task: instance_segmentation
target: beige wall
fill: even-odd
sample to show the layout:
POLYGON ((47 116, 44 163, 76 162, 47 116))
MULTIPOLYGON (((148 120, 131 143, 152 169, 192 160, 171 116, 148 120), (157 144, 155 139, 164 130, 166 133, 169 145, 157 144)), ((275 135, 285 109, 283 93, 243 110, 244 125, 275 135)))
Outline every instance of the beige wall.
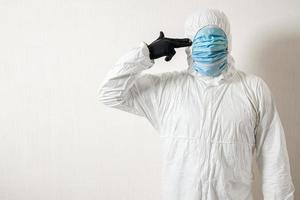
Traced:
MULTIPOLYGON (((105 74, 120 56, 143 41, 150 42, 157 38, 160 30, 164 31, 167 37, 183 37, 183 24, 188 14, 201 7, 213 7, 222 9, 228 16, 231 22, 233 41, 233 56, 239 69, 259 75, 267 82, 273 92, 286 133, 292 173, 296 191, 296 199, 300 197, 300 118, 300 0, 273 1, 267 0, 190 1, 132 0, 121 1, 87 0, 51 0, 43 1, 0 0, 0 7, 0 200, 7 200, 100 200, 158 200, 160 189, 160 156, 158 135, 145 119, 103 106, 96 99, 98 86, 105 74)), ((183 50, 179 50, 172 62, 168 63, 158 60, 149 73, 183 69, 187 67, 183 50)), ((259 184, 255 182, 255 199, 260 199, 259 184)))

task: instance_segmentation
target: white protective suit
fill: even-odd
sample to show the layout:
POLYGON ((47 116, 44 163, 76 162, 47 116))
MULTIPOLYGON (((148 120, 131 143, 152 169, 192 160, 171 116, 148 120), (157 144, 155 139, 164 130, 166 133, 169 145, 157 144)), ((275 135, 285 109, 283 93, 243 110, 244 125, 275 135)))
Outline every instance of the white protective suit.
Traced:
MULTIPOLYGON (((158 132, 160 137, 163 163, 162 192, 162 200, 252 200, 251 185, 254 179, 252 165, 252 155, 256 149, 256 159, 261 175, 263 195, 265 200, 293 200, 294 188, 291 177, 289 160, 284 132, 274 100, 269 88, 262 78, 255 75, 246 73, 235 68, 233 57, 229 54, 229 67, 216 77, 210 77, 202 75, 193 70, 191 64, 190 47, 186 48, 188 67, 181 71, 176 71, 154 74, 142 73, 152 67, 155 61, 149 58, 149 51, 145 42, 141 42, 140 46, 133 49, 121 58, 109 72, 100 86, 98 92, 99 100, 108 106, 129 112, 146 118, 158 132)), ((231 39, 229 23, 223 12, 209 8, 203 12, 197 13, 188 18, 185 29, 186 36, 192 39, 196 32, 205 25, 213 24, 222 28, 227 35, 229 42, 229 52, 231 48, 231 39)))

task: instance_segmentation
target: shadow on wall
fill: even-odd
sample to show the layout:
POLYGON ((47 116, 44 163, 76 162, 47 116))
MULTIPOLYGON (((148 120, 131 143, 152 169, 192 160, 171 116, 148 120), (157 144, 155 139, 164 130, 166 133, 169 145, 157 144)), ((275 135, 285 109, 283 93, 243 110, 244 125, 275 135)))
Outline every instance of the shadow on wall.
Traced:
MULTIPOLYGON (((285 132, 286 139, 290 162, 293 181, 295 188, 295 197, 300 197, 300 149, 300 80, 300 34, 292 30, 294 29, 289 29, 289 32, 269 31, 260 42, 260 46, 250 49, 252 58, 256 64, 255 69, 257 75, 263 78, 270 88, 275 100, 277 107, 285 132)), ((256 183, 254 189, 256 194, 260 188, 256 183)), ((258 196, 254 199, 262 199, 262 196, 258 196)))

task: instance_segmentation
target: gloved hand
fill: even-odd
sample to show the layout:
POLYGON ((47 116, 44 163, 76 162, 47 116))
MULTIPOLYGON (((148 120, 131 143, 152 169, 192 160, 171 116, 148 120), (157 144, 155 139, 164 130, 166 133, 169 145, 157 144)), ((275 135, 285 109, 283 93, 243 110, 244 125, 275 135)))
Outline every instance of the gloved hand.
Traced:
POLYGON ((147 45, 150 53, 150 59, 156 59, 165 56, 165 61, 170 61, 175 54, 176 53, 175 48, 185 47, 190 46, 192 45, 192 41, 188 38, 179 39, 171 38, 167 38, 165 37, 163 32, 161 30, 158 38, 149 45, 147 45))

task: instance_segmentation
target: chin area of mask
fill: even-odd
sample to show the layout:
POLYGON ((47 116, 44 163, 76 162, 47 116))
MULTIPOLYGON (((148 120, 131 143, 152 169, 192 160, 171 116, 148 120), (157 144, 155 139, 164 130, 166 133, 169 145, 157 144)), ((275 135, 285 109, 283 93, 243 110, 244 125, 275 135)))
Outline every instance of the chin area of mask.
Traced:
POLYGON ((220 75, 223 70, 227 68, 228 43, 227 36, 221 28, 213 26, 205 26, 198 31, 193 40, 192 47, 192 53, 193 67, 195 71, 204 75, 216 77, 216 76, 220 75))

